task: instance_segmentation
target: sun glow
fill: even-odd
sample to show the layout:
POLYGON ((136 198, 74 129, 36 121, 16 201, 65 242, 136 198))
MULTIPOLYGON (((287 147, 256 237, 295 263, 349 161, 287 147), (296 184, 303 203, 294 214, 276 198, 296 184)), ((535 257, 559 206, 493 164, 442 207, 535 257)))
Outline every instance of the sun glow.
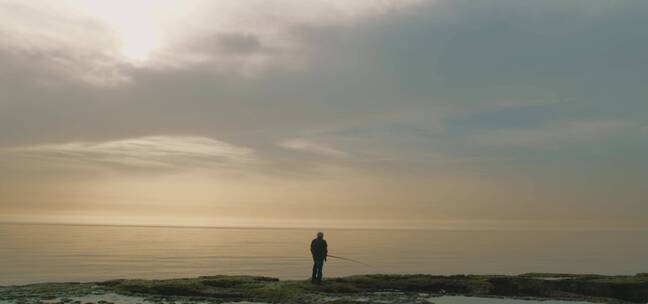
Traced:
POLYGON ((119 53, 129 61, 141 62, 148 60, 153 52, 160 47, 160 42, 159 35, 155 29, 141 27, 139 28, 135 28, 129 31, 130 32, 121 33, 119 38, 121 46, 119 49, 119 53))
POLYGON ((163 13, 169 11, 169 5, 174 4, 168 1, 150 1, 146 0, 136 1, 98 1, 84 1, 86 11, 100 20, 114 36, 117 47, 118 54, 127 61, 134 63, 142 62, 150 59, 152 53, 163 45, 161 36, 164 18, 163 13))

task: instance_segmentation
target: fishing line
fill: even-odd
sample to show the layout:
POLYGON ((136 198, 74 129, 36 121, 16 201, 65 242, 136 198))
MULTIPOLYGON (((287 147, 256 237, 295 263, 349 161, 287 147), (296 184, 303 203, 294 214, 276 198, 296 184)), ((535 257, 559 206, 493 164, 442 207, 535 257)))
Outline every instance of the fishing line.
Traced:
POLYGON ((352 259, 347 258, 333 255, 328 254, 327 257, 339 259, 351 262, 360 264, 365 266, 372 267, 373 267, 372 265, 359 261, 352 259))

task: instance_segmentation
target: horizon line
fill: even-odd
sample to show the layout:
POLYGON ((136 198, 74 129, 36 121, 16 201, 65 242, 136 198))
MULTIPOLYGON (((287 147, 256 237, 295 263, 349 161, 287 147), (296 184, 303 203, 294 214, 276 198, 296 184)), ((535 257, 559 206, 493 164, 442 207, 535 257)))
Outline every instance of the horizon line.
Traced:
POLYGON ((527 228, 506 228, 502 227, 466 228, 421 227, 361 227, 335 226, 325 227, 303 226, 270 226, 262 225, 256 226, 234 225, 230 226, 224 225, 200 225, 146 224, 92 223, 58 222, 43 222, 31 221, 27 222, 13 221, 4 221, 0 220, 0 225, 16 225, 39 226, 64 226, 87 227, 102 227, 147 228, 168 228, 191 229, 206 229, 261 230, 307 230, 311 229, 316 230, 374 230, 411 231, 415 230, 420 231, 437 231, 454 232, 485 231, 501 231, 540 232, 594 232, 598 231, 605 232, 623 231, 630 232, 648 232, 648 227, 624 228, 587 228, 583 227, 557 228, 543 228, 539 227, 527 228))

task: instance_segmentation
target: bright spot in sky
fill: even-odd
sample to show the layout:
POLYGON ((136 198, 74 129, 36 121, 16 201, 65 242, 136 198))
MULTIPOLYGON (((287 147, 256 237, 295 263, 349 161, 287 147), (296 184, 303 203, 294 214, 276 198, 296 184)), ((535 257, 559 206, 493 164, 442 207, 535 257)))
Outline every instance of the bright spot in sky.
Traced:
POLYGON ((58 43, 70 48, 87 51, 100 56, 87 56, 93 58, 110 58, 111 62, 123 62, 152 66, 161 64, 160 55, 165 54, 165 59, 174 60, 169 64, 202 62, 212 60, 220 64, 231 59, 238 67, 263 62, 270 54, 250 54, 243 52, 234 57, 225 44, 221 50, 219 35, 231 36, 252 37, 264 46, 263 50, 278 49, 286 50, 296 45, 292 25, 315 25, 340 24, 353 21, 357 16, 375 13, 377 9, 387 9, 387 3, 401 6, 401 1, 348 0, 322 0, 307 2, 296 0, 241 0, 237 1, 225 0, 47 0, 35 1, 13 0, 0 0, 0 5, 9 2, 8 7, 24 8, 26 18, 9 10, 0 10, 0 32, 8 31, 16 38, 11 42, 29 49, 31 44, 24 42, 25 32, 31 32, 33 38, 44 36, 49 38, 41 43, 56 49, 61 47, 58 43), (202 49, 193 45, 194 41, 210 47, 202 49))
POLYGON ((142 28, 138 28, 126 33, 119 35, 121 46, 119 50, 120 54, 130 61, 143 61, 147 60, 153 51, 159 48, 160 42, 157 34, 155 30, 153 30, 142 28))
POLYGON ((86 11, 97 18, 102 21, 115 36, 118 44, 118 49, 119 55, 123 56, 127 61, 134 62, 140 62, 148 60, 153 52, 161 47, 161 36, 164 19, 164 14, 172 10, 171 4, 178 5, 177 2, 141 0, 139 1, 122 1, 118 0, 110 1, 101 1, 97 0, 84 2, 86 11))

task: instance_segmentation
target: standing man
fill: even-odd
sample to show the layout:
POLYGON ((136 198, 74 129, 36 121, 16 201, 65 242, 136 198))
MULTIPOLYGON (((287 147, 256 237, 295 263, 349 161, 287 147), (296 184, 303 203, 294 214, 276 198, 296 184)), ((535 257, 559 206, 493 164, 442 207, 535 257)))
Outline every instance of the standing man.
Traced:
POLYGON ((323 238, 324 234, 318 231, 317 236, 311 243, 311 251, 314 263, 312 273, 312 283, 321 283, 322 279, 322 269, 327 257, 328 250, 327 249, 327 242, 323 238))

